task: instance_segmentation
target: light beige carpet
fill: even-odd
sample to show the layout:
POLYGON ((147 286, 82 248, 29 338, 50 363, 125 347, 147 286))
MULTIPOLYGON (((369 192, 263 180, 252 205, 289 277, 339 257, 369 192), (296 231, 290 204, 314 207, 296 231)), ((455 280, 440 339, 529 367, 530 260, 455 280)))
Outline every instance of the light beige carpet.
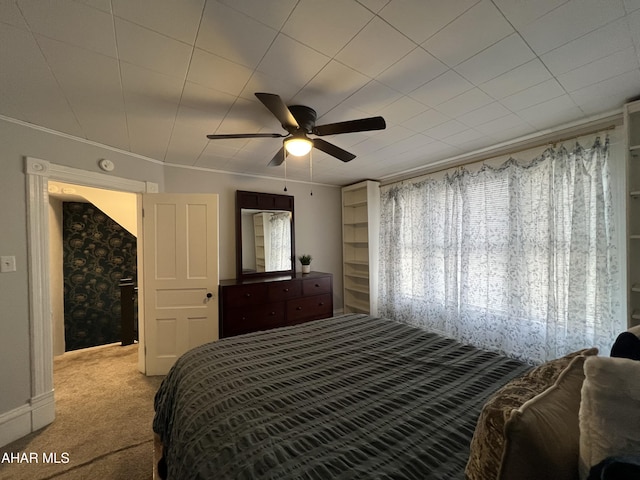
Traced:
POLYGON ((32 458, 38 458, 38 463, 0 463, 0 478, 21 480, 70 479, 150 480, 152 476, 153 452, 153 435, 151 425, 153 417, 153 397, 163 377, 146 377, 137 371, 138 344, 124 347, 115 345, 67 353, 54 359, 54 382, 56 406, 56 419, 52 424, 0 449, 0 460, 4 453, 21 455, 25 453, 32 458), (44 454, 51 461, 54 453, 59 463, 43 463, 44 454))

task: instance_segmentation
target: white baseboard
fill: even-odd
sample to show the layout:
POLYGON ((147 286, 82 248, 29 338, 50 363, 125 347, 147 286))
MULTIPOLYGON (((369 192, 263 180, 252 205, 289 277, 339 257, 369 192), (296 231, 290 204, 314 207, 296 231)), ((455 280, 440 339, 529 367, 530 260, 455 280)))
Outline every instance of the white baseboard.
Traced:
POLYGON ((55 415, 55 407, 53 391, 32 398, 28 404, 27 404, 0 415, 0 448, 31 433, 53 422, 55 415))

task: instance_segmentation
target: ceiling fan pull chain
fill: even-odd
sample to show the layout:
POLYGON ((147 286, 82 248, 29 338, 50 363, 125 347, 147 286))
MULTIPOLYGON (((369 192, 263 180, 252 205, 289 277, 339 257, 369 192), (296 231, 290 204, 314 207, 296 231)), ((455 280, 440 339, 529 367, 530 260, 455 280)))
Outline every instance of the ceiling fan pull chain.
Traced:
POLYGON ((284 165, 285 181, 284 192, 287 192, 287 177, 286 160, 287 154, 286 149, 283 149, 283 156, 284 160, 283 161, 284 165))
POLYGON ((309 151, 310 169, 310 177, 311 187, 310 196, 313 196, 313 176, 312 157, 312 150, 309 151))

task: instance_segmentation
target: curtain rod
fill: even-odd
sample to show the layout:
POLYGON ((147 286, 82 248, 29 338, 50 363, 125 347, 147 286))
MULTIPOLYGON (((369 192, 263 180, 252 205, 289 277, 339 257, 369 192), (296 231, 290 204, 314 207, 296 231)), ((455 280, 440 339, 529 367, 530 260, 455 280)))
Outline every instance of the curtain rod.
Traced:
POLYGON ((529 149, 541 147, 547 145, 555 145, 587 135, 612 130, 623 124, 623 117, 621 111, 613 114, 585 123, 556 131, 538 135, 532 138, 527 138, 513 141, 493 147, 447 159, 428 165, 385 177, 379 180, 381 186, 417 179, 424 176, 441 172, 449 169, 484 161, 497 157, 507 155, 512 155, 529 149))

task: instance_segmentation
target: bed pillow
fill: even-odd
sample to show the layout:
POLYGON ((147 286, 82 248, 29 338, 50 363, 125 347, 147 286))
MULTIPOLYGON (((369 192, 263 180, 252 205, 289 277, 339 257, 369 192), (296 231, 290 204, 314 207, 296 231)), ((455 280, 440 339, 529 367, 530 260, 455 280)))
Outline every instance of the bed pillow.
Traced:
POLYGON ((640 382, 640 362, 624 358, 597 357, 587 359, 584 366, 585 378, 582 388, 582 400, 579 413, 580 439, 580 458, 579 463, 580 479, 585 480, 588 476, 590 468, 596 465, 606 458, 614 456, 639 454, 640 450, 640 382))
POLYGON ((584 379, 583 365, 586 357, 580 354, 572 360, 565 370, 561 372, 555 383, 543 392, 524 403, 521 407, 512 411, 505 424, 504 431, 505 438, 503 455, 498 480, 526 480, 531 479, 578 480, 579 440, 579 411, 581 399, 581 389, 584 379))
POLYGON ((470 447, 470 455, 466 466, 465 473, 468 480, 482 480, 498 478, 503 458, 504 448, 504 426, 512 411, 521 407, 524 403, 542 393, 554 384, 560 375, 569 365, 575 357, 597 355, 598 351, 595 347, 578 351, 545 363, 533 369, 524 375, 509 382, 501 388, 485 403, 479 416, 470 447))

